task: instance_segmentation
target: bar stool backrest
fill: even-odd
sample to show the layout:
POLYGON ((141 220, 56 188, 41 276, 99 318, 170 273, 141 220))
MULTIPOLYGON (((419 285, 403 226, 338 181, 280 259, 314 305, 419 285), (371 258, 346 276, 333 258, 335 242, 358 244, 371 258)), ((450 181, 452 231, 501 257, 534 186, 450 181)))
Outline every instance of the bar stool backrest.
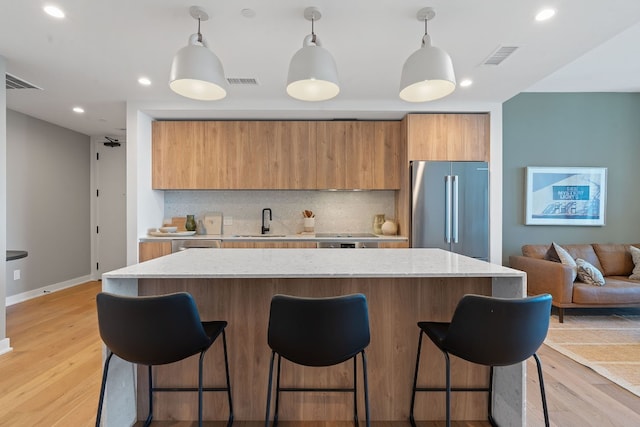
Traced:
POLYGON ((533 297, 516 299, 499 298, 477 295, 465 295, 458 304, 442 346, 450 353, 474 363, 490 366, 506 366, 524 361, 534 354, 544 341, 548 331, 551 307, 551 295, 546 294, 533 297))
POLYGON ((115 355, 129 362, 145 365, 161 365, 178 361, 207 349, 211 342, 202 325, 198 311, 192 296, 185 292, 156 296, 130 297, 104 293, 97 294, 97 310, 100 336, 105 344, 115 355))
POLYGON ((268 343, 271 349, 290 361, 306 366, 329 366, 341 363, 353 357, 367 347, 370 341, 370 334, 367 301, 362 293, 342 296, 323 298, 307 298, 282 295, 274 295, 271 302, 268 330, 268 343))

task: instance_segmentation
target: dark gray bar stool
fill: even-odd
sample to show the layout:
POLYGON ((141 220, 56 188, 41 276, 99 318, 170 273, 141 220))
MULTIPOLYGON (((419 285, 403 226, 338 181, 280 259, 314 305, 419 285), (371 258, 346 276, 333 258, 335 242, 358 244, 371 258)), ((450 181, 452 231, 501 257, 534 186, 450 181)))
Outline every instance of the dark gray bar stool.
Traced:
POLYGON ((277 425, 280 392, 313 392, 317 391, 336 392, 353 392, 354 420, 356 427, 358 423, 357 404, 357 355, 361 354, 363 367, 366 425, 370 426, 367 373, 365 351, 370 341, 370 335, 367 300, 362 293, 342 296, 323 298, 306 298, 282 295, 275 295, 271 301, 268 331, 268 343, 272 351, 270 365, 265 427, 269 426, 274 360, 277 354, 277 364, 275 410, 273 426, 277 425), (282 387, 280 383, 281 363, 282 357, 299 365, 320 367, 336 365, 353 358, 353 369, 354 375, 353 388, 306 388, 282 387))
POLYGON ((153 417, 153 392, 198 392, 198 425, 202 427, 202 403, 204 391, 226 391, 228 396, 229 412, 228 427, 233 424, 233 410, 225 330, 227 321, 211 321, 201 322, 195 302, 190 294, 182 292, 167 295, 140 297, 129 297, 103 293, 97 294, 97 310, 100 335, 108 350, 104 367, 96 423, 96 427, 100 425, 102 408, 109 365, 113 354, 129 362, 148 366, 149 396, 149 413, 144 425, 148 427, 153 417), (152 379, 152 366, 173 363, 199 353, 198 387, 175 388, 154 387, 152 379), (226 376, 226 387, 203 387, 203 361, 205 353, 215 341, 222 334, 226 376))
POLYGON ((416 392, 446 392, 446 426, 451 427, 450 406, 451 391, 488 392, 488 419, 492 426, 497 426, 492 415, 493 366, 507 366, 522 362, 533 356, 536 361, 543 406, 545 425, 549 427, 549 420, 541 364, 536 352, 543 342, 548 332, 552 295, 545 294, 529 298, 507 299, 476 295, 465 295, 458 303, 451 322, 418 322, 420 332, 410 411, 410 423, 415 427, 414 410, 416 392), (425 333, 442 352, 446 363, 446 387, 419 387, 417 383, 422 341, 425 333), (490 367, 489 388, 452 388, 450 382, 450 354, 470 362, 490 367))

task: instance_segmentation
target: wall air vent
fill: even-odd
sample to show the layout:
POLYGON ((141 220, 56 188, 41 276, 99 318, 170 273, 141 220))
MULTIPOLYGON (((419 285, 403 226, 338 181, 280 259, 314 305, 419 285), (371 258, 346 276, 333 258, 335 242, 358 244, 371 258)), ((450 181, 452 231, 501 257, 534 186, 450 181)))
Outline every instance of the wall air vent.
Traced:
POLYGON ((518 48, 517 46, 499 46, 483 63, 483 65, 495 65, 495 66, 499 65, 506 59, 514 53, 518 48))
POLYGON ((41 90, 43 89, 13 75, 6 73, 6 89, 36 89, 41 90))
POLYGON ((257 79, 253 78, 227 78, 228 83, 231 85, 258 85, 257 79))

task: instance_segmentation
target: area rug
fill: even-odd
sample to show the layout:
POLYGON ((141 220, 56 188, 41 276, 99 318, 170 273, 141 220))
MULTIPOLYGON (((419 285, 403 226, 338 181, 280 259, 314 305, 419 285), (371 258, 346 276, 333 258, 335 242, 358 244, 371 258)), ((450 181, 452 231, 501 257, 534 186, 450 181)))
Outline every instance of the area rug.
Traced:
POLYGON ((557 316, 552 316, 548 333, 545 344, 566 356, 590 368, 615 383, 640 397, 640 315, 624 315, 614 314, 610 315, 584 316, 565 316, 564 323, 559 324, 557 316))

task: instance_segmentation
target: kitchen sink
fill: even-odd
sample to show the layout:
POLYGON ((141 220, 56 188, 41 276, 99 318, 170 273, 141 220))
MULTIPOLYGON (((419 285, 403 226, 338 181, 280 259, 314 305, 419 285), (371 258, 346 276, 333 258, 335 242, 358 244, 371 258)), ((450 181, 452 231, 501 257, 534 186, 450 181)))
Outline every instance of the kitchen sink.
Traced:
POLYGON ((286 235, 282 234, 236 234, 238 235, 233 235, 233 237, 256 238, 260 238, 279 237, 279 238, 286 237, 286 235))

